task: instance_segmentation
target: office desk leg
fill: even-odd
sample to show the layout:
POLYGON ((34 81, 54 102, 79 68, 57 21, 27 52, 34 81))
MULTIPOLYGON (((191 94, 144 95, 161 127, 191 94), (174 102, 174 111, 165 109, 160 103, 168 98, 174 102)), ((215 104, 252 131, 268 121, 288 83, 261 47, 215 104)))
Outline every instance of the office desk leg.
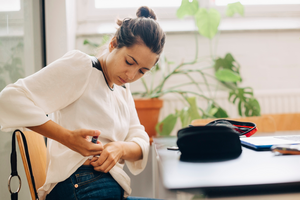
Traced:
POLYGON ((152 152, 152 182, 153 186, 152 184, 153 194, 153 198, 158 198, 158 190, 159 184, 158 177, 157 160, 157 156, 155 150, 154 145, 150 145, 152 146, 150 147, 152 152))

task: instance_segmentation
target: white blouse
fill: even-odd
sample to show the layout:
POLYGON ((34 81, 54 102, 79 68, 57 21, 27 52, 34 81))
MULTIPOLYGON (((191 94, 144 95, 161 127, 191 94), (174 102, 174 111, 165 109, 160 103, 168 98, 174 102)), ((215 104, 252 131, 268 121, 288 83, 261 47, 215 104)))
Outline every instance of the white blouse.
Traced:
MULTIPOLYGON (((90 56, 77 50, 74 50, 67 53, 61 58, 50 64, 36 73, 23 79, 19 79, 16 83, 8 85, 0 94, 0 118, 1 130, 7 132, 26 127, 42 125, 50 119, 69 130, 86 129, 100 130, 101 133, 99 139, 104 146, 107 142, 120 141, 135 142, 141 147, 143 154, 143 159, 133 162, 125 161, 131 173, 135 175, 140 173, 145 167, 147 162, 149 149, 149 138, 143 127, 139 121, 132 96, 129 88, 129 84, 126 84, 126 88, 120 86, 114 85, 113 91, 109 88, 101 71, 93 67, 90 56)), ((65 180, 79 168, 88 158, 74 151, 54 140, 48 138, 47 147, 47 175, 45 183, 38 191, 40 199, 45 199, 45 197, 54 187, 57 183, 65 180)), ((120 160, 109 172, 125 191, 124 197, 126 197, 131 194, 130 179, 123 169, 124 163, 120 160)))

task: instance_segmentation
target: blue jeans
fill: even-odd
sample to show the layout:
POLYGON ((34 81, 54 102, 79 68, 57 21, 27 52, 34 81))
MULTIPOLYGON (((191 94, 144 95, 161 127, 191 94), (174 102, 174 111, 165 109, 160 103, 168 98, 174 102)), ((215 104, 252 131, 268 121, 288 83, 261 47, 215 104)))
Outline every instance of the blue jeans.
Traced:
MULTIPOLYGON (((114 179, 109 173, 106 173, 95 171, 92 166, 81 166, 68 178, 64 181, 57 184, 50 193, 46 196, 46 200, 106 200, 123 200, 124 190, 114 179)), ((132 197, 128 197, 127 200, 147 200, 150 198, 132 197)))

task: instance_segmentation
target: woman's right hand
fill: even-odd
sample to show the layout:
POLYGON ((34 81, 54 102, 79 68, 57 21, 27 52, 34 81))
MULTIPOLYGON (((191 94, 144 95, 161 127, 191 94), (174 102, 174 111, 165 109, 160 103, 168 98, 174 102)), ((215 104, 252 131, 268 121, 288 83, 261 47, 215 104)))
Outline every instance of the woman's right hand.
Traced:
POLYGON ((80 129, 78 130, 71 131, 71 135, 70 133, 69 137, 65 138, 64 142, 65 144, 64 145, 77 152, 84 156, 97 155, 101 154, 102 150, 103 150, 103 146, 99 140, 98 139, 97 144, 92 143, 89 138, 89 136, 99 136, 101 131, 97 130, 80 129))
POLYGON ((47 137, 57 141, 66 146, 72 150, 77 152, 84 156, 97 155, 101 154, 101 153, 103 149, 103 145, 98 141, 97 144, 92 143, 88 138, 88 136, 99 136, 101 131, 97 130, 80 129, 72 131, 71 131, 59 125, 51 120, 50 120, 45 123, 41 125, 32 127, 26 127, 28 128, 47 137))

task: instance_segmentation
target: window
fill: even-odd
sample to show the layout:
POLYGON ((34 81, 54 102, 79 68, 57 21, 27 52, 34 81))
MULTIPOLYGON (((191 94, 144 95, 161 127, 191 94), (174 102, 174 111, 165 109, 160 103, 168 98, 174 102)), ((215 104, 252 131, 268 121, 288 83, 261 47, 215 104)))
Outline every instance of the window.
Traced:
MULTIPOLYGON (((176 17, 176 12, 181 3, 181 0, 126 0, 77 0, 77 14, 78 26, 77 33, 78 35, 101 34, 113 33, 115 30, 115 22, 116 18, 122 19, 128 17, 135 17, 135 12, 139 6, 146 5, 153 9, 158 17, 158 21, 166 32, 181 31, 188 31, 195 30, 195 25, 191 18, 180 20, 176 17)), ((260 29, 266 27, 269 29, 299 29, 300 5, 300 0, 239 0, 245 7, 245 13, 244 17, 236 15, 232 18, 228 18, 226 15, 226 5, 229 3, 237 2, 238 0, 198 0, 201 7, 214 8, 221 12, 223 20, 221 30, 247 30, 260 29)))
MULTIPOLYGON (((299 17, 300 15, 299 11, 300 9, 300 1, 298 0, 240 0, 239 1, 245 8, 245 17, 295 17, 295 16, 299 17)), ((237 2, 238 0, 209 0, 211 5, 216 8, 220 11, 225 15, 225 7, 227 4, 237 2)))
POLYGON ((20 0, 12 0, 8 1, 4 0, 0 0, 0 12, 15 11, 19 11, 21 9, 20 0))
MULTIPOLYGON (((298 0, 239 0, 240 3, 244 5, 270 5, 287 4, 300 4, 300 1, 298 0)), ((227 5, 229 3, 233 3, 238 1, 236 0, 215 0, 215 5, 220 6, 227 5)))
POLYGON ((140 1, 132 0, 125 0, 127 1, 121 0, 95 0, 95 8, 101 9, 106 8, 132 8, 141 6, 146 5, 150 7, 179 7, 181 3, 181 0, 139 0, 140 1))
POLYGON ((146 5, 153 9, 160 20, 173 18, 172 19, 176 18, 176 9, 181 5, 181 0, 138 0, 140 1, 132 0, 126 0, 128 1, 120 0, 79 0, 77 5, 78 21, 79 23, 83 23, 88 20, 96 21, 101 22, 113 22, 117 17, 121 18, 130 17, 135 17, 135 13, 138 7, 143 6, 141 5, 146 5))

